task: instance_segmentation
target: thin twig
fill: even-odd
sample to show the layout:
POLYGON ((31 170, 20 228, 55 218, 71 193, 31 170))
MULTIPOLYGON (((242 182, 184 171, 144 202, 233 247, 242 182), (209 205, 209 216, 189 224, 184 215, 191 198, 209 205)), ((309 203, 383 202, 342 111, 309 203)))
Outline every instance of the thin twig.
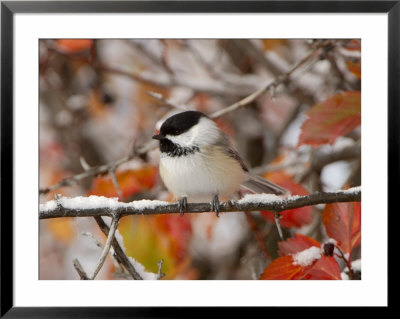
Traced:
POLYGON ((115 217, 112 221, 109 233, 101 255, 94 271, 90 279, 94 280, 98 273, 102 267, 109 252, 112 242, 114 239, 115 233, 119 223, 119 218, 115 217))
POLYGON ((123 195, 118 183, 117 178, 115 171, 116 170, 115 167, 109 170, 109 174, 111 177, 112 182, 115 189, 119 198, 122 199, 123 197, 123 195))
POLYGON ((82 266, 77 258, 73 259, 73 265, 76 270, 77 271, 79 275, 81 280, 90 280, 90 279, 84 270, 82 266))
POLYGON ((267 247, 265 243, 264 237, 261 233, 256 221, 255 220, 251 213, 246 211, 245 214, 246 218, 250 228, 253 232, 256 239, 259 247, 264 254, 267 259, 270 258, 270 255, 268 251, 267 247))
POLYGON ((101 242, 95 238, 93 234, 89 232, 82 232, 81 235, 84 236, 85 236, 93 240, 96 246, 102 249, 103 249, 103 246, 101 242))
POLYGON ((274 214, 275 223, 277 227, 277 228, 281 241, 284 241, 284 238, 282 229, 280 223, 280 214, 276 212, 274 214))
POLYGON ((164 98, 162 94, 156 92, 148 91, 147 90, 146 94, 151 97, 158 101, 162 104, 169 107, 174 108, 181 110, 187 110, 187 108, 185 106, 172 103, 172 102, 164 98))
POLYGON ((164 272, 163 274, 162 271, 162 267, 164 260, 162 259, 156 264, 158 265, 157 280, 159 280, 165 276, 164 272))
MULTIPOLYGON (((111 247, 109 253, 110 257, 111 256, 113 263, 117 270, 117 272, 122 273, 124 272, 124 270, 121 265, 114 256, 115 254, 113 247, 111 247)), ((92 233, 88 232, 82 232, 81 234, 84 236, 88 237, 93 240, 96 246, 102 249, 103 249, 103 245, 100 241, 96 239, 92 233)), ((128 276, 129 276, 129 274, 125 274, 128 276)))
POLYGON ((347 259, 345 256, 343 251, 337 245, 334 247, 336 247, 340 254, 340 256, 339 257, 343 259, 346 264, 349 271, 349 275, 351 281, 352 280, 354 279, 354 274, 351 263, 350 259, 347 259))

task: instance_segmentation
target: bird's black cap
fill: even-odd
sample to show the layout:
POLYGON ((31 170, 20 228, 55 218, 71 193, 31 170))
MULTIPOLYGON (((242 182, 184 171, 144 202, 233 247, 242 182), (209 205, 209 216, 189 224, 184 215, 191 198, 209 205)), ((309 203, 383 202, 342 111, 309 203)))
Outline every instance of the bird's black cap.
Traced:
POLYGON ((160 134, 158 134, 162 136, 171 135, 175 135, 173 136, 179 135, 187 131, 192 127, 197 124, 202 117, 207 117, 206 115, 200 112, 196 111, 184 111, 186 112, 179 113, 172 116, 165 120, 160 129, 160 134))

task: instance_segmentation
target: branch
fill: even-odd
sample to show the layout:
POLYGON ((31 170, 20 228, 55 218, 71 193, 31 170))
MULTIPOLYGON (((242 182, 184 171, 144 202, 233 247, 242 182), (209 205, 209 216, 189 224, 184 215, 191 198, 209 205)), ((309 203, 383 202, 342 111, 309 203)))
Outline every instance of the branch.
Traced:
MULTIPOLYGON (((142 280, 143 278, 141 276, 132 264, 122 248, 115 237, 114 237, 111 243, 114 251, 114 256, 117 261, 123 266, 133 279, 138 280, 142 280)), ((94 217, 98 225, 102 231, 107 237, 108 235, 110 230, 108 226, 100 216, 96 216, 98 217, 94 217)))
MULTIPOLYGON (((312 170, 321 170, 325 166, 334 162, 344 160, 354 160, 360 158, 361 154, 361 143, 356 143, 353 145, 347 146, 339 149, 333 150, 330 152, 315 152, 306 173, 305 174, 312 170)), ((267 172, 282 170, 287 169, 294 166, 301 165, 306 165, 310 160, 309 156, 305 157, 298 153, 295 159, 286 162, 275 164, 268 164, 259 166, 252 169, 252 173, 257 174, 263 174, 267 172)))
POLYGON ((102 267, 108 254, 111 247, 112 241, 113 241, 115 237, 115 233, 117 229, 119 221, 119 218, 114 218, 112 221, 108 236, 101 255, 94 271, 91 277, 89 278, 93 281, 102 267))
POLYGON ((275 89, 278 85, 286 83, 289 79, 291 75, 303 65, 312 57, 317 54, 315 53, 325 44, 320 44, 312 50, 302 59, 297 63, 289 70, 283 74, 276 77, 274 81, 271 82, 265 86, 261 88, 239 101, 234 103, 233 104, 218 111, 217 111, 210 115, 211 118, 216 118, 243 106, 250 104, 267 91, 273 89, 275 89))
MULTIPOLYGON (((129 203, 120 202, 115 198, 109 198, 94 196, 89 197, 84 197, 70 198, 64 197, 40 205, 39 219, 45 219, 63 217, 95 217, 106 216, 114 218, 132 215, 179 214, 179 204, 155 200, 147 200, 133 201, 129 203)), ((346 202, 361 201, 361 187, 355 187, 348 190, 341 190, 334 192, 317 192, 313 194, 304 196, 292 196, 287 199, 283 199, 275 195, 267 194, 250 194, 237 201, 231 201, 220 203, 220 212, 232 212, 255 211, 266 210, 276 212, 307 206, 339 202, 346 202)), ((211 203, 188 203, 186 213, 200 213, 213 212, 213 208, 211 203)))
POLYGON ((79 275, 81 280, 88 280, 90 279, 87 275, 80 263, 78 259, 74 258, 76 259, 73 259, 73 265, 76 270, 77 271, 79 275))
POLYGON ((135 148, 129 155, 110 163, 98 166, 92 167, 79 174, 66 178, 61 180, 55 184, 46 188, 39 190, 39 194, 46 194, 62 187, 69 186, 76 184, 81 180, 86 178, 100 175, 108 173, 114 170, 123 164, 131 160, 137 156, 142 157, 146 156, 149 151, 157 147, 156 141, 151 140, 142 147, 137 150, 135 148))

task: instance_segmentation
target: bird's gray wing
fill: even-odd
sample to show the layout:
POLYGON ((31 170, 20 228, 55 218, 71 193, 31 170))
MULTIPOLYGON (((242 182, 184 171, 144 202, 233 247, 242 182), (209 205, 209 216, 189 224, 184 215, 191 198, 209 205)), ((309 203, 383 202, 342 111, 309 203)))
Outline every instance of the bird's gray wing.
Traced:
POLYGON ((267 180, 266 179, 256 175, 249 174, 247 180, 241 184, 242 186, 255 193, 266 193, 278 195, 284 195, 289 194, 289 191, 267 180))

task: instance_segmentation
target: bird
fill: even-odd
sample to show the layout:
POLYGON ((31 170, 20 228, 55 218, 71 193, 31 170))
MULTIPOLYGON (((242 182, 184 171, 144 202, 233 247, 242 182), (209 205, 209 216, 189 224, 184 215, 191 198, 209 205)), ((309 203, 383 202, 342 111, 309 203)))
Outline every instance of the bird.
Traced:
POLYGON ((231 143, 229 138, 217 125, 212 119, 202 112, 191 110, 175 114, 167 118, 162 124, 160 128, 152 138, 159 141, 160 156, 159 167, 160 176, 166 187, 178 201, 179 212, 182 217, 187 206, 187 200, 199 200, 212 199, 211 203, 213 211, 219 216, 219 196, 228 197, 239 190, 241 186, 255 193, 266 193, 278 195, 288 194, 287 190, 259 176, 252 174, 245 162, 231 143))

